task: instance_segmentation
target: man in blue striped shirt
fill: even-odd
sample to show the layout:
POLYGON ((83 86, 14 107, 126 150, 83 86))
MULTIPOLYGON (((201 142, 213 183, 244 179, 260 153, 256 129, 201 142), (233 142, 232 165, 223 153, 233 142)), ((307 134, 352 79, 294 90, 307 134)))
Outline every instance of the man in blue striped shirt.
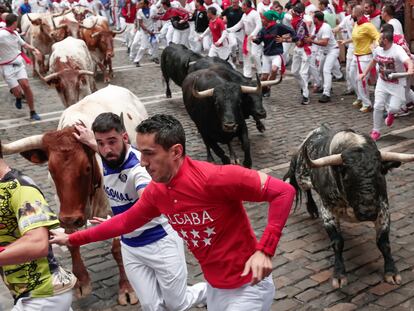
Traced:
MULTIPOLYGON (((127 276, 139 299, 143 310, 187 310, 193 306, 206 302, 206 283, 198 283, 191 287, 187 287, 187 270, 183 245, 183 241, 170 226, 165 216, 161 216, 151 220, 143 226, 121 237, 121 247, 123 262, 127 276)), ((92 131, 81 126, 76 126, 79 133, 78 139, 100 154, 103 165, 104 188, 114 215, 122 213, 129 209, 140 197, 151 178, 144 167, 140 165, 140 152, 129 144, 129 137, 125 130, 120 117, 112 113, 101 113, 92 124, 92 131)), ((104 221, 102 218, 96 221, 104 221)))

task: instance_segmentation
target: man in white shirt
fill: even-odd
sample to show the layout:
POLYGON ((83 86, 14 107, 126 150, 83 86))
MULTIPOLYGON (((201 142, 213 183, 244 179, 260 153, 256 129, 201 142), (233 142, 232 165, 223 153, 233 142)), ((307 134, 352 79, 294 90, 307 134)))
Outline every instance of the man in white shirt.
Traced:
POLYGON ((389 4, 385 4, 382 9, 381 17, 385 23, 390 24, 393 26, 394 30, 394 35, 404 35, 403 29, 400 21, 395 18, 394 19, 395 13, 395 8, 393 5, 389 4))
POLYGON ((207 11, 208 9, 208 8, 212 7, 216 8, 217 14, 219 16, 221 15, 223 10, 222 9, 219 4, 216 4, 218 3, 211 1, 213 0, 205 0, 204 4, 204 8, 205 7, 207 11))
POLYGON ((227 29, 228 32, 236 32, 241 29, 244 29, 245 35, 243 43, 243 75, 248 78, 252 78, 252 59, 255 63, 256 69, 258 74, 261 74, 261 46, 254 43, 252 41, 256 36, 262 27, 262 23, 261 18, 259 13, 252 8, 252 2, 249 0, 244 0, 242 7, 244 13, 241 20, 237 24, 232 27, 227 29))
POLYGON ((141 44, 137 54, 133 62, 138 66, 140 61, 144 55, 145 51, 149 50, 153 61, 157 64, 159 64, 158 53, 158 39, 156 33, 156 22, 153 18, 156 14, 156 8, 150 5, 149 0, 141 0, 142 6, 138 11, 137 18, 140 29, 140 40, 141 44))
POLYGON ((28 59, 26 55, 22 53, 21 49, 22 47, 31 51, 36 55, 40 55, 40 51, 25 42, 16 31, 18 15, 11 13, 5 17, 6 27, 0 29, 0 75, 2 75, 9 88, 11 93, 16 97, 16 109, 22 109, 21 101, 24 93, 24 95, 30 110, 30 119, 36 121, 40 120, 40 116, 35 112, 34 105, 33 95, 28 78, 24 63, 25 61, 24 57, 28 59))
POLYGON ((271 8, 272 4, 270 0, 263 0, 257 4, 257 10, 260 15, 262 15, 271 8))
POLYGON ((373 67, 378 65, 379 70, 379 74, 375 90, 375 98, 373 118, 373 129, 370 134, 373 140, 378 140, 381 136, 380 132, 383 122, 383 113, 384 109, 389 112, 385 120, 386 126, 391 126, 394 121, 394 116, 400 109, 405 102, 405 92, 406 78, 397 78, 391 79, 388 75, 392 73, 405 72, 405 66, 408 68, 406 73, 414 74, 414 66, 413 62, 401 46, 393 44, 393 32, 388 30, 382 30, 379 45, 373 52, 373 59, 364 71, 359 78, 361 80, 365 78, 373 67))
MULTIPOLYGON (((324 22, 324 13, 320 11, 315 11, 313 19, 315 26, 315 31, 313 37, 308 42, 319 47, 320 51, 320 64, 319 68, 323 75, 323 92, 322 96, 319 100, 319 102, 324 103, 330 102, 330 94, 332 85, 332 81, 333 69, 337 69, 335 70, 338 71, 338 65, 339 48, 331 28, 328 24, 324 22)), ((335 71, 335 74, 338 79, 342 78, 342 74, 335 71)))
POLYGON ((364 13, 365 15, 369 20, 377 29, 379 32, 381 25, 381 12, 378 8, 377 10, 376 7, 375 3, 371 0, 365 0, 364 5, 364 13))
MULTIPOLYGON (((341 31, 342 36, 343 40, 336 41, 340 44, 344 41, 352 38, 352 30, 354 25, 354 21, 352 17, 352 10, 355 5, 354 1, 348 1, 346 4, 346 10, 347 14, 342 20, 338 26, 333 29, 334 34, 341 31)), ((347 87, 346 91, 342 95, 346 96, 355 94, 356 85, 357 81, 357 77, 351 76, 350 72, 354 51, 354 47, 352 41, 346 45, 347 49, 346 58, 346 65, 345 72, 347 87)))
MULTIPOLYGON (((187 286, 187 270, 183 245, 183 241, 169 224, 165 216, 160 216, 151 220, 143 226, 127 234, 121 236, 121 252, 126 274, 139 299, 143 311, 164 310, 187 310, 200 303, 206 302, 207 283, 198 283, 193 286, 187 286)), ((140 198, 145 188, 150 183, 151 178, 145 168, 140 165, 141 153, 129 144, 129 137, 125 130, 120 117, 112 113, 101 113, 94 121, 92 125, 92 131, 82 126, 76 126, 80 136, 76 135, 77 139, 99 153, 103 162, 104 188, 112 210, 115 215, 123 213, 132 207, 140 198)), ((106 219, 96 218, 95 223, 102 223, 106 219)))

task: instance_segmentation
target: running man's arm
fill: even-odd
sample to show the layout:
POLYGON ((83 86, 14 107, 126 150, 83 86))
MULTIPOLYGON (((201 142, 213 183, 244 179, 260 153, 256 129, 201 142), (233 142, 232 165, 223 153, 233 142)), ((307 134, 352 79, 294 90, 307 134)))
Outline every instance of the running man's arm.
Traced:
POLYGON ((150 196, 150 191, 143 191, 141 198, 129 209, 94 227, 84 230, 78 231, 69 235, 60 232, 52 231, 52 238, 50 239, 50 243, 65 245, 79 246, 90 243, 110 239, 129 233, 142 226, 153 219, 161 215, 158 209, 150 203, 150 199, 146 195, 150 196))
POLYGON ((6 265, 12 265, 26 263, 39 258, 46 257, 48 254, 49 245, 48 242, 49 232, 47 228, 43 227, 40 227, 27 231, 24 235, 14 242, 5 247, 0 247, 0 267, 6 265))

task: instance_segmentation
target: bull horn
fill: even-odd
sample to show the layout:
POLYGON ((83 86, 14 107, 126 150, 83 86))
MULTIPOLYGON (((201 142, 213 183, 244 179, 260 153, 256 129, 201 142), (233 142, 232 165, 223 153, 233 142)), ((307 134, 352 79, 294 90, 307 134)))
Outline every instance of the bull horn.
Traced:
POLYGON ((279 84, 282 82, 283 76, 281 73, 279 80, 273 80, 263 81, 261 82, 263 87, 268 87, 279 84))
POLYGON ((257 86, 256 87, 248 86, 241 86, 241 91, 242 93, 251 94, 261 94, 262 90, 262 86, 263 86, 262 82, 261 82, 258 74, 256 73, 257 86))
POLYGON ((58 13, 52 15, 52 19, 56 17, 57 17, 68 14, 69 13, 73 10, 71 9, 67 10, 63 10, 62 12, 58 13))
POLYGON ((406 154, 402 153, 392 152, 381 151, 381 157, 382 161, 390 161, 409 162, 414 161, 414 154, 406 154))
POLYGON ((205 98, 213 96, 214 90, 214 88, 212 88, 202 91, 197 91, 195 87, 197 80, 195 80, 192 89, 192 93, 193 97, 201 99, 201 98, 205 98))
POLYGON ((29 20, 31 23, 32 24, 37 25, 35 24, 39 22, 39 19, 41 23, 41 18, 38 18, 34 20, 31 19, 29 14, 27 14, 27 16, 29 20))
POLYGON ((24 138, 14 142, 6 144, 3 144, 2 147, 3 154, 7 155, 19 153, 30 150, 35 149, 42 149, 42 144, 43 134, 39 135, 36 135, 24 138))
POLYGON ((113 29, 112 33, 115 34, 119 34, 123 33, 126 29, 126 25, 123 30, 118 31, 114 31, 113 29))
POLYGON ((319 168, 327 166, 337 165, 341 165, 343 163, 342 159, 341 154, 334 154, 332 155, 327 156, 314 160, 313 160, 309 158, 310 164, 311 167, 315 168, 319 168))
POLYGON ((42 76, 37 70, 36 68, 35 71, 38 75, 41 80, 46 83, 47 83, 52 79, 57 78, 59 75, 59 73, 54 73, 50 74, 45 77, 42 76))
POLYGON ((192 61, 188 63, 188 67, 189 67, 195 64, 197 61, 192 61))
POLYGON ((91 34, 91 38, 94 38, 101 34, 102 31, 99 31, 91 34))
POLYGON ((83 23, 81 23, 79 24, 80 28, 89 29, 91 29, 95 27, 98 21, 98 19, 95 19, 95 20, 94 24, 90 27, 85 26, 83 23))
POLYGON ((79 70, 78 73, 80 75, 87 75, 94 76, 94 72, 86 70, 79 70))

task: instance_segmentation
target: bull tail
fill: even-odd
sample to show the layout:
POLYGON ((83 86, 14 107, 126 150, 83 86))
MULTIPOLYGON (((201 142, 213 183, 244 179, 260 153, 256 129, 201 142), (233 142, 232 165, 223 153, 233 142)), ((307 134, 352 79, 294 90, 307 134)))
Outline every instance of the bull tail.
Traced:
POLYGON ((290 165, 288 172, 284 175, 283 179, 285 182, 288 178, 289 179, 289 183, 295 188, 296 192, 296 194, 294 212, 296 212, 297 207, 301 205, 302 199, 302 191, 297 181, 295 171, 296 173, 297 166, 297 162, 298 156, 296 155, 294 156, 293 156, 291 160, 290 165))

